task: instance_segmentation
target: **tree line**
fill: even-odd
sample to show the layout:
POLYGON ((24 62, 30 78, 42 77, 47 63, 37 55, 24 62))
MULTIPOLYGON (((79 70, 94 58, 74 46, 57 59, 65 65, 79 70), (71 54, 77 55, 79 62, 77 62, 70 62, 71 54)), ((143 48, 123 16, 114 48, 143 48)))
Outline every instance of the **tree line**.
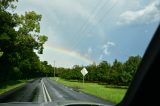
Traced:
MULTIPOLYGON (((125 85, 125 86, 129 85, 136 71, 141 60, 141 57, 139 56, 131 56, 123 63, 121 62, 116 59, 115 60, 112 65, 108 62, 107 61, 103 61, 101 62, 97 65, 94 63, 90 65, 84 67, 87 69, 88 73, 85 77, 85 79, 86 81, 95 82, 110 84, 117 85, 125 85)), ((83 66, 80 66, 76 65, 72 68, 57 68, 56 71, 56 76, 69 80, 77 80, 82 81, 83 76, 82 75, 80 71, 82 70, 83 66)))
POLYGON ((45 62, 41 62, 39 58, 35 52, 36 51, 40 54, 44 53, 43 52, 43 44, 47 41, 48 37, 40 34, 40 22, 42 17, 43 16, 33 11, 25 12, 25 14, 23 15, 19 15, 16 13, 12 13, 8 11, 9 9, 14 10, 15 10, 16 6, 12 3, 17 2, 19 1, 17 0, 0 0, 0 81, 14 80, 17 79, 24 79, 42 76, 46 73, 45 70, 44 65, 45 67, 45 62))

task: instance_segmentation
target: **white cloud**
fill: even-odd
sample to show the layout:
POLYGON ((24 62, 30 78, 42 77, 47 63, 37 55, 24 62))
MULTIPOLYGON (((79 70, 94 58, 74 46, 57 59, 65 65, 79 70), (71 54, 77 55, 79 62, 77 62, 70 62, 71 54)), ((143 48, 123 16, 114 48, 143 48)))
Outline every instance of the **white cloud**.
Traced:
POLYGON ((105 44, 102 46, 103 52, 105 55, 110 55, 110 53, 109 48, 116 45, 115 44, 114 42, 107 42, 107 44, 105 44))
POLYGON ((90 46, 87 51, 84 55, 85 57, 90 58, 91 58, 91 57, 93 50, 90 46))
MULTIPOLYGON (((60 0, 49 0, 51 1, 47 3, 45 0, 42 2, 46 2, 43 4, 47 4, 45 5, 48 9, 48 6, 52 8, 48 11, 52 12, 53 12, 53 11, 58 13, 62 15, 63 16, 65 16, 65 19, 69 18, 69 19, 73 20, 72 19, 76 17, 77 19, 77 17, 82 18, 86 20, 86 18, 89 18, 87 17, 92 15, 88 8, 89 7, 86 7, 81 3, 78 1, 70 0, 72 1, 60 0)), ((93 18, 88 20, 89 23, 94 24, 96 23, 96 20, 93 16, 93 18)))
POLYGON ((146 23, 144 24, 158 21, 160 21, 160 2, 158 0, 154 0, 153 2, 147 5, 147 6, 142 9, 135 11, 126 11, 121 14, 120 17, 119 21, 116 23, 120 24, 124 24, 137 23, 146 23))
MULTIPOLYGON (((53 45, 58 47, 71 48, 75 51, 77 51, 86 57, 93 59, 97 61, 107 58, 107 62, 111 58, 116 58, 112 55, 112 47, 114 50, 115 43, 109 42, 103 43, 108 39, 118 39, 113 35, 117 34, 116 30, 119 26, 116 25, 117 19, 121 14, 121 18, 120 22, 123 23, 139 22, 137 20, 141 21, 138 17, 145 19, 143 15, 142 17, 136 15, 140 13, 137 10, 146 12, 149 5, 146 7, 147 1, 146 4, 140 4, 143 3, 143 0, 130 0, 132 1, 124 0, 113 0, 109 1, 103 0, 100 5, 96 6, 99 0, 21 0, 17 8, 19 13, 24 13, 24 11, 33 10, 43 15, 41 26, 41 33, 48 35, 49 39, 46 43, 48 45, 53 45), (125 19, 125 17, 121 13, 125 13, 134 14, 136 19, 131 20, 130 22, 127 21, 129 16, 125 19), (110 36, 112 30, 113 32, 112 36, 110 36), (113 5, 115 8, 110 9, 113 5), (89 48, 88 45, 91 47, 93 48, 89 48), (103 5, 105 6, 103 9, 103 5)), ((56 59, 56 65, 59 66, 71 67, 75 64, 86 65, 85 61, 72 57, 76 57, 76 54, 73 52, 68 55, 54 51, 46 52, 43 53, 44 60, 48 60, 52 65, 56 59)), ((158 8, 158 5, 154 5, 149 8, 154 7, 158 8)), ((139 35, 139 32, 137 30, 136 35, 139 35)), ((150 33, 150 30, 146 31, 146 33, 150 33)), ((124 38, 119 42, 123 42, 124 38)), ((123 45, 119 45, 124 49, 123 45)), ((130 51, 135 53, 137 51, 130 51)), ((129 46, 128 44, 124 46, 129 46)), ((118 57, 120 55, 115 55, 118 57)), ((153 15, 149 15, 148 17, 153 15)), ((152 2, 154 1, 149 0, 152 2)), ((143 46, 143 41, 142 44, 143 46)))
POLYGON ((99 57, 100 62, 103 58, 103 54, 102 53, 99 57))
MULTIPOLYGON (((90 7, 89 6, 93 5, 88 3, 91 3, 89 2, 85 3, 87 2, 82 3, 81 1, 77 0, 45 0, 29 0, 25 1, 19 1, 18 4, 19 4, 17 8, 19 12, 24 13, 24 11, 34 10, 39 12, 43 15, 47 15, 47 19, 49 17, 53 20, 55 17, 56 19, 56 23, 61 22, 59 23, 63 23, 64 19, 66 23, 66 19, 67 20, 67 24, 74 20, 76 18, 80 18, 84 20, 88 19, 87 22, 91 24, 96 24, 96 22, 97 22, 95 17, 93 17, 89 19, 88 18, 90 16, 92 16, 91 10, 93 9, 90 7)), ((97 0, 93 0, 95 1, 97 0)))
POLYGON ((103 45, 103 53, 106 55, 110 55, 110 53, 108 49, 109 48, 108 45, 103 45))
POLYGON ((91 54, 93 50, 92 49, 90 46, 88 49, 88 54, 91 54))
POLYGON ((107 42, 107 45, 110 46, 115 46, 115 43, 113 42, 107 42))

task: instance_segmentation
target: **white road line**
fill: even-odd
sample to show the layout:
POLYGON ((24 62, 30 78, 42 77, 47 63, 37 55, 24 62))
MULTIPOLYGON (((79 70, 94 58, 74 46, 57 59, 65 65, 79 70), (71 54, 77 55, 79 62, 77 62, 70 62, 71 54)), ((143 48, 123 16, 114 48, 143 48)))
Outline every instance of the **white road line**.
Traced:
POLYGON ((49 102, 53 102, 52 101, 50 96, 44 83, 42 84, 44 84, 44 88, 46 92, 46 94, 48 98, 49 102))
POLYGON ((41 80, 42 84, 43 93, 45 96, 44 95, 45 102, 47 102, 47 98, 48 98, 48 102, 52 102, 51 98, 44 83, 43 80, 44 79, 41 80))
POLYGON ((42 88, 44 99, 45 102, 47 102, 46 94, 45 94, 43 82, 41 79, 42 88))

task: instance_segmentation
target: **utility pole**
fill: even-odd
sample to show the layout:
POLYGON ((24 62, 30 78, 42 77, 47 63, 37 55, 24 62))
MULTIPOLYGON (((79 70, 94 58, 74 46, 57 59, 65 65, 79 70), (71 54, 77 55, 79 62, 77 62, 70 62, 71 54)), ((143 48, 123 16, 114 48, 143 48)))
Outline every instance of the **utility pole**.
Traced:
POLYGON ((54 62, 54 79, 55 77, 55 60, 54 62))

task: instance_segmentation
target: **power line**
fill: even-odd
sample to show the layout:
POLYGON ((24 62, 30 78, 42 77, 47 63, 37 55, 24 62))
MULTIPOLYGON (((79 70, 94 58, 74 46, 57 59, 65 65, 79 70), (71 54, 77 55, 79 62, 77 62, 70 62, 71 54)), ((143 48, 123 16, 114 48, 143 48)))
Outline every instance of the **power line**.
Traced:
MULTIPOLYGON (((110 13, 110 11, 114 8, 117 3, 117 0, 116 3, 115 3, 110 7, 112 8, 107 9, 107 11, 105 13, 96 24, 95 26, 97 26, 100 22, 104 21, 103 20, 106 16, 106 15, 110 13)), ((84 37, 84 35, 80 37, 82 38, 80 39, 79 39, 78 43, 82 42, 80 41, 84 42, 85 35, 84 37)), ((101 7, 99 11, 104 8, 107 4, 109 2, 105 2, 103 6, 101 7)), ((83 29, 83 33, 85 34, 87 30, 87 27, 84 31, 83 29)), ((78 45, 77 43, 76 47, 78 45)), ((82 44, 84 44, 83 42, 82 44)), ((89 31, 90 31, 90 30, 89 29, 89 31)))
MULTIPOLYGON (((81 26, 79 31, 77 31, 77 33, 76 33, 76 38, 75 39, 77 42, 75 43, 75 45, 73 45, 72 50, 73 48, 77 47, 78 44, 78 45, 82 36, 78 36, 81 35, 88 26, 89 23, 89 19, 94 17, 94 15, 92 15, 92 17, 90 15, 87 16, 87 20, 82 24, 82 26, 81 26), (79 38, 79 39, 78 38, 79 38), (78 40, 78 41, 77 40, 78 40)), ((97 2, 96 6, 95 6, 95 9, 92 10, 91 12, 91 14, 95 14, 97 12, 98 8, 101 3, 103 1, 97 2)))
POLYGON ((117 5, 117 1, 111 6, 112 7, 108 9, 103 16, 99 21, 100 22, 96 24, 96 27, 99 23, 103 22, 104 18, 110 13, 113 8, 117 5))

